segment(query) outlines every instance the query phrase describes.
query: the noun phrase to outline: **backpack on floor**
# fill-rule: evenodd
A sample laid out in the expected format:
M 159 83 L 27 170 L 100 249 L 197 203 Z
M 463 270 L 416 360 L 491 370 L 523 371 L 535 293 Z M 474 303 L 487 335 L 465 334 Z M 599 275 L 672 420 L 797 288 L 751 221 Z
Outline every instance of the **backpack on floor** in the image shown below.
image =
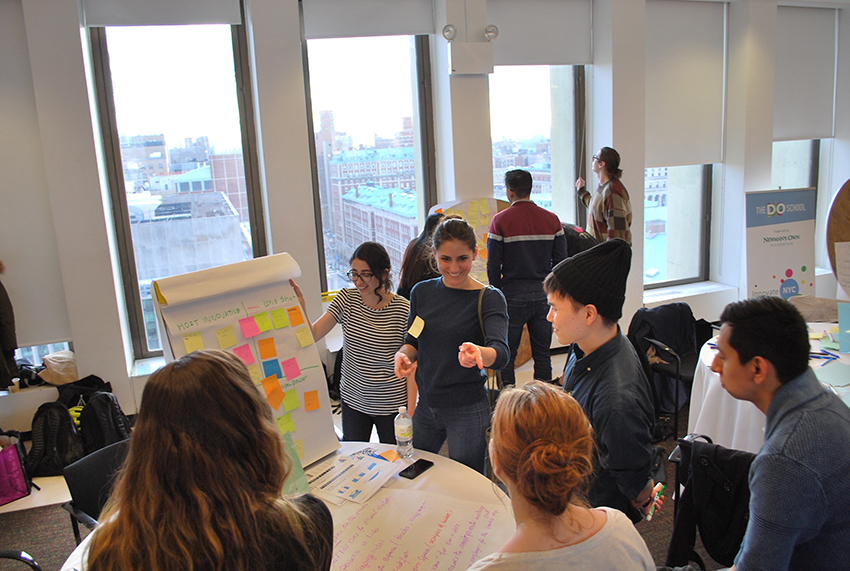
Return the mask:
M 83 457 L 84 453 L 82 441 L 68 409 L 64 404 L 55 401 L 42 404 L 35 413 L 32 424 L 32 445 L 28 455 L 26 471 L 30 477 L 41 476 L 56 476 L 61 475 L 64 467 Z
M 0 506 L 30 494 L 33 483 L 26 471 L 26 452 L 19 433 L 15 431 L 4 432 L 0 429 Z
M 97 391 L 93 394 L 83 408 L 79 416 L 81 435 L 85 454 L 88 454 L 113 443 L 130 438 L 131 426 L 129 419 L 123 412 L 114 394 L 110 392 Z

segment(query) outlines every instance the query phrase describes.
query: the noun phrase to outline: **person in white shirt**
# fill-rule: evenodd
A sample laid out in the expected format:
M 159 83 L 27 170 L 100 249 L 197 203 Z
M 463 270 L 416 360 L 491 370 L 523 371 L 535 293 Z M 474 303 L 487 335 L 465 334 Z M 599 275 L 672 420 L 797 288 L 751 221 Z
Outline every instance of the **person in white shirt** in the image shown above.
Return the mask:
M 621 512 L 612 508 L 590 508 L 581 495 L 592 472 L 593 435 L 591 427 L 581 407 L 570 395 L 547 383 L 532 381 L 519 388 L 505 391 L 500 395 L 494 413 L 490 455 L 494 476 L 503 482 L 509 493 L 516 523 L 516 532 L 498 551 L 476 562 L 469 570 L 591 570 L 606 569 L 655 571 L 656 567 L 646 545 L 629 519 Z

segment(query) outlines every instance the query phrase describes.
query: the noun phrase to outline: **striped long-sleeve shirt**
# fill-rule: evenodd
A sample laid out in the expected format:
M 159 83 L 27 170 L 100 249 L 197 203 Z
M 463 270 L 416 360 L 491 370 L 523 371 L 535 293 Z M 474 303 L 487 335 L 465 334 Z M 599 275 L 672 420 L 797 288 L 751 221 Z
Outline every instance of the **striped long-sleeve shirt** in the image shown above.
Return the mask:
M 580 197 L 588 209 L 588 218 L 587 230 L 600 242 L 615 238 L 620 238 L 626 241 L 631 245 L 631 234 L 632 210 L 628 192 L 619 179 L 612 178 L 597 188 L 596 192 L 592 194 L 584 188 L 578 191 Z

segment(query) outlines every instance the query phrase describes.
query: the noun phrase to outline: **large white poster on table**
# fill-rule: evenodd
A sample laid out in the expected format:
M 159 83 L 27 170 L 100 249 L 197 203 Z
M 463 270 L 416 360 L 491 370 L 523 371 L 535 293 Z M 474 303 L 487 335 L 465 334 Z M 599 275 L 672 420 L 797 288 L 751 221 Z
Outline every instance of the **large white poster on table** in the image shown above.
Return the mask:
M 482 198 L 478 199 L 450 201 L 433 206 L 428 213 L 441 212 L 447 215 L 459 215 L 468 222 L 474 228 L 477 240 L 478 254 L 470 272 L 473 277 L 484 284 L 489 284 L 486 268 L 488 256 L 487 247 L 487 242 L 490 222 L 492 215 L 510 206 L 508 201 L 492 198 Z
M 814 235 L 815 231 L 815 191 L 811 189 L 801 190 L 777 190 L 746 193 L 747 255 L 747 297 L 762 295 L 780 296 L 786 299 L 798 295 L 814 295 L 815 263 Z
M 340 445 L 335 434 L 324 371 L 308 325 L 289 280 L 301 276 L 300 267 L 288 253 L 274 255 L 154 281 L 159 322 L 164 339 L 163 348 L 167 358 L 178 358 L 196 350 L 215 349 L 231 352 L 243 360 L 260 392 L 267 398 L 281 433 L 290 435 L 303 465 L 307 465 L 337 449 Z

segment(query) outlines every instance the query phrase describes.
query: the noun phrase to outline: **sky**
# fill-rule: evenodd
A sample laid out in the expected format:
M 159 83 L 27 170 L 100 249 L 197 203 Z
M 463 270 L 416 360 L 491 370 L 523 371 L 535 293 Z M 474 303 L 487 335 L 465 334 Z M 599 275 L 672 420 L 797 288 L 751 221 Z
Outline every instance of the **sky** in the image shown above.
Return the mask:
M 207 135 L 218 153 L 239 149 L 241 141 L 229 25 L 209 26 L 114 27 L 106 29 L 118 126 L 121 135 L 143 135 L 164 133 L 168 147 L 183 146 L 184 138 Z M 355 145 L 373 146 L 375 135 L 391 139 L 402 127 L 402 117 L 413 116 L 412 40 L 405 36 L 392 37 L 308 40 L 308 50 L 314 126 L 319 129 L 319 111 L 333 110 L 336 130 L 352 136 Z M 505 138 L 524 139 L 540 136 L 548 137 L 551 117 L 547 66 L 504 66 L 491 73 L 491 129 L 494 142 Z

